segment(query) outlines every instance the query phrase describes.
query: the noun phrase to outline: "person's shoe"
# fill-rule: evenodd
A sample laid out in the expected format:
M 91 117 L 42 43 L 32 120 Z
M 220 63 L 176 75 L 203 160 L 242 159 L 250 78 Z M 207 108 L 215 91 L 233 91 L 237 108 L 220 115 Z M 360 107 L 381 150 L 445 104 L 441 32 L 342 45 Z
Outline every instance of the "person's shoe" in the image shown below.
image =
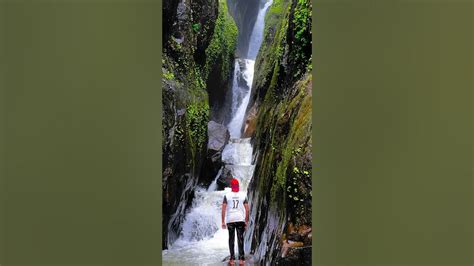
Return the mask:
M 234 259 L 230 259 L 229 261 L 229 265 L 234 265 L 235 264 Z
M 239 265 L 244 265 L 245 264 L 245 260 L 240 260 L 239 263 Z

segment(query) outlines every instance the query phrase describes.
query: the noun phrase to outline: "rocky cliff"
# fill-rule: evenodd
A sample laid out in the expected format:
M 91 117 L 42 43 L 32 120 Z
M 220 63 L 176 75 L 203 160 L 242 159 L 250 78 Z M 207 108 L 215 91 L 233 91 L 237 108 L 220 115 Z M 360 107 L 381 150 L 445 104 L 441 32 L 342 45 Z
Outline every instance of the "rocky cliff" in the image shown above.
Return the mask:
M 312 236 L 311 207 L 312 142 L 311 131 L 312 127 L 311 116 L 312 81 L 311 66 L 311 20 L 312 6 L 310 0 L 275 0 L 266 17 L 265 37 L 257 59 L 251 101 L 247 113 L 245 136 L 253 136 L 254 148 L 257 152 L 255 173 L 249 188 L 249 198 L 251 205 L 251 216 L 250 229 L 246 234 L 246 241 L 250 246 L 250 251 L 262 264 L 297 265 L 310 265 Z
M 246 233 L 247 250 L 262 264 L 281 265 L 311 265 L 312 225 L 311 219 L 312 129 L 311 116 L 312 80 L 311 69 L 311 18 L 312 8 L 310 0 L 274 0 L 266 16 L 264 39 L 256 61 L 252 94 L 247 113 L 244 136 L 253 138 L 256 164 L 254 176 L 249 186 L 248 194 L 251 207 L 251 217 L 249 229 Z M 166 0 L 164 4 L 163 115 L 163 226 L 163 245 L 164 249 L 178 237 L 185 214 L 193 199 L 195 190 L 199 184 L 209 185 L 219 168 L 220 151 L 230 136 L 221 124 L 226 118 L 227 108 L 225 104 L 233 68 L 233 58 L 236 53 L 237 27 L 227 9 L 227 4 L 241 31 L 238 40 L 247 38 L 256 15 L 251 12 L 258 10 L 259 1 L 251 1 L 221 0 Z M 247 53 L 248 47 L 242 46 L 237 53 Z
M 239 29 L 238 40 L 239 44 L 237 48 L 236 53 L 238 57 L 245 57 L 248 51 L 251 33 L 256 20 L 257 16 L 260 6 L 264 2 L 257 0 L 228 0 L 229 10 L 230 13 L 233 17 Z
M 200 183 L 209 183 L 209 177 L 201 174 L 202 167 L 207 155 L 208 127 L 209 118 L 219 112 L 219 95 L 226 95 L 231 76 L 237 36 L 237 27 L 228 13 L 225 1 L 211 0 L 165 0 L 163 4 L 163 100 L 163 197 L 163 248 L 167 248 L 168 244 L 173 242 L 179 235 L 184 214 L 192 201 L 196 186 Z

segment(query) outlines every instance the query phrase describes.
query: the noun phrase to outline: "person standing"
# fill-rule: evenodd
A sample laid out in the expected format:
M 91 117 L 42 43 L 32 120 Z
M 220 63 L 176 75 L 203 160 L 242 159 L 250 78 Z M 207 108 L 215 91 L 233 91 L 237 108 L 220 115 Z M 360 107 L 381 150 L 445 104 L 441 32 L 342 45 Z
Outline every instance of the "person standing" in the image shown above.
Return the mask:
M 233 178 L 231 181 L 231 191 L 224 195 L 222 207 L 222 228 L 224 229 L 228 228 L 229 234 L 230 265 L 234 264 L 235 256 L 234 251 L 235 235 L 235 231 L 237 231 L 237 237 L 240 265 L 245 263 L 244 251 L 243 234 L 247 227 L 249 218 L 249 205 L 245 193 L 239 191 L 239 183 L 237 179 Z

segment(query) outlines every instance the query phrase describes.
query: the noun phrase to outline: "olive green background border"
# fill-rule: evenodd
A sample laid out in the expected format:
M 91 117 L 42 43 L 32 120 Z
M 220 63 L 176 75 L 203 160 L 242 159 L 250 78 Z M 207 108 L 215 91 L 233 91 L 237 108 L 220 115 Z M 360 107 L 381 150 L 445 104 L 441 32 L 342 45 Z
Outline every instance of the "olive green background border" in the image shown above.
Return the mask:
M 473 1 L 339 1 L 319 0 L 314 4 L 314 66 L 315 72 L 313 113 L 314 117 L 315 168 L 314 195 L 315 261 L 317 265 L 473 265 L 473 155 L 472 107 L 473 73 Z
M 161 3 L 156 1 L 94 0 L 0 1 L 0 234 L 0 265 L 159 265 L 161 260 L 161 82 Z M 472 131 L 473 5 L 472 1 L 366 1 L 314 1 L 313 53 L 314 67 L 313 117 L 314 139 L 314 265 L 473 265 Z
M 6 112 L 2 120 L 2 128 L 6 167 L 2 172 L 2 186 L 5 208 L 2 214 L 2 249 L 1 265 L 157 265 L 161 260 L 161 107 L 161 15 L 161 3 L 157 1 L 72 0 L 66 1 L 12 1 L 1 2 L 3 26 L 2 51 L 6 64 L 2 107 Z

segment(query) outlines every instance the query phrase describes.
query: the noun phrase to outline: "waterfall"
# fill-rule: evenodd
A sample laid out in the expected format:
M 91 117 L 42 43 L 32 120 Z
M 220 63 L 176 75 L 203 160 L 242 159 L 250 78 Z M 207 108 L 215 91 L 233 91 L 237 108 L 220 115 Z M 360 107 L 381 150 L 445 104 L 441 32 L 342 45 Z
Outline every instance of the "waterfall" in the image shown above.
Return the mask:
M 242 59 L 236 59 L 235 62 L 234 74 L 232 88 L 232 109 L 233 116 L 230 122 L 227 126 L 230 132 L 231 138 L 240 138 L 246 110 L 249 102 L 253 80 L 255 60 L 257 56 L 260 47 L 263 40 L 264 20 L 266 12 L 272 3 L 272 0 L 270 0 L 264 4 L 263 8 L 259 12 L 251 34 L 249 48 L 246 58 Z
M 228 244 L 228 231 L 221 228 L 221 208 L 224 194 L 228 192 L 230 188 L 220 191 L 216 190 L 217 179 L 221 176 L 222 168 L 209 188 L 201 188 L 195 191 L 195 197 L 191 206 L 184 219 L 181 233 L 178 239 L 168 249 L 163 251 L 163 265 L 222 265 L 222 260 L 229 255 Z M 255 167 L 252 163 L 253 149 L 249 138 L 241 138 L 241 131 L 244 121 L 245 114 L 250 98 L 254 72 L 255 59 L 262 41 L 265 14 L 272 1 L 271 0 L 263 5 L 259 11 L 251 36 L 248 55 L 244 58 L 236 58 L 232 88 L 232 103 L 231 107 L 232 117 L 227 127 L 230 133 L 230 140 L 222 152 L 222 159 L 225 168 L 231 172 L 233 176 L 239 180 L 241 191 L 246 191 L 253 175 Z M 237 242 L 234 246 L 238 255 Z M 252 262 L 247 259 L 247 263 Z
M 183 229 L 179 238 L 168 249 L 163 251 L 163 259 L 164 265 L 214 265 L 221 262 L 225 257 L 229 255 L 228 244 L 228 231 L 221 228 L 221 210 L 224 194 L 230 191 L 230 187 L 220 191 L 211 185 L 208 189 L 202 188 L 195 191 L 195 197 L 192 205 L 183 222 Z M 226 167 L 231 171 L 233 176 L 239 180 L 241 191 L 246 191 L 253 174 L 255 166 L 251 164 L 253 151 L 250 142 L 250 137 L 245 139 L 231 139 L 222 152 L 222 158 Z M 238 255 L 237 243 L 235 243 L 235 251 Z M 214 183 L 220 175 L 217 175 Z
M 234 80 L 232 88 L 232 104 L 233 102 L 232 109 L 233 117 L 231 121 L 227 126 L 228 127 L 231 138 L 240 138 L 241 134 L 241 131 L 244 120 L 245 113 L 247 108 L 251 92 L 251 88 L 253 80 L 254 67 L 255 61 L 248 59 L 236 59 L 234 74 Z M 246 82 L 238 82 L 242 80 Z
M 264 28 L 264 20 L 267 9 L 271 6 L 272 2 L 272 0 L 270 0 L 264 4 L 264 7 L 259 11 L 256 22 L 253 29 L 250 40 L 249 48 L 247 57 L 250 59 L 255 60 L 259 51 L 261 44 L 263 40 Z

